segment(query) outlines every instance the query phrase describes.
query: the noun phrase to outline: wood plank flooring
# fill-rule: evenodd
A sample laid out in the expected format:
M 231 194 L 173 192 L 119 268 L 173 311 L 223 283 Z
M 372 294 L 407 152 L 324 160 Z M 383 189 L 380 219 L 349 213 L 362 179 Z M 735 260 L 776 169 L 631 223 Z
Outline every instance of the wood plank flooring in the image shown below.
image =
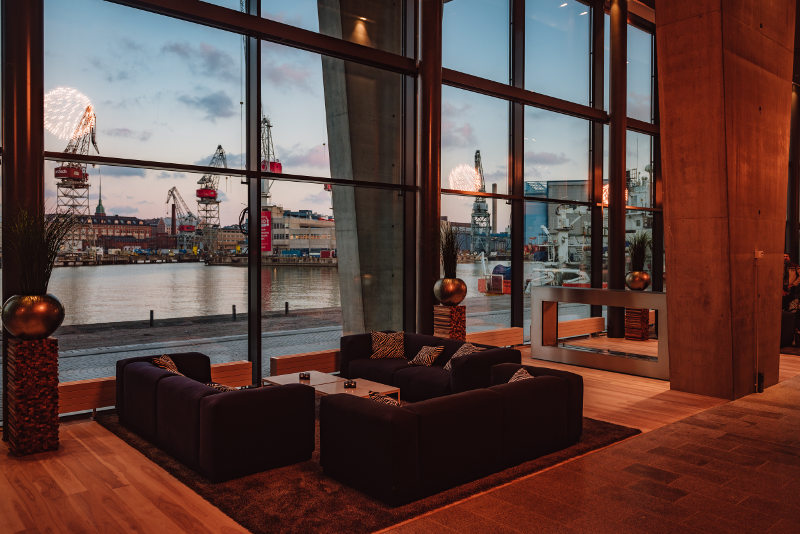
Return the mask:
M 217 509 L 125 443 L 96 423 L 85 420 L 61 425 L 61 450 L 22 458 L 9 456 L 5 443 L 0 443 L 0 533 L 54 532 L 59 533 L 100 532 L 241 533 L 246 531 Z M 534 360 L 527 353 L 526 363 L 570 370 L 585 376 L 585 412 L 587 416 L 650 430 L 719 404 L 724 401 L 669 390 L 667 382 Z M 446 531 L 447 527 L 426 515 L 399 528 L 398 532 Z M 800 374 L 800 356 L 783 355 L 781 363 L 781 381 Z M 472 530 L 504 531 L 490 520 L 482 525 L 479 521 L 472 524 Z M 470 517 L 474 510 L 453 511 L 447 506 L 440 517 L 456 514 L 463 518 Z

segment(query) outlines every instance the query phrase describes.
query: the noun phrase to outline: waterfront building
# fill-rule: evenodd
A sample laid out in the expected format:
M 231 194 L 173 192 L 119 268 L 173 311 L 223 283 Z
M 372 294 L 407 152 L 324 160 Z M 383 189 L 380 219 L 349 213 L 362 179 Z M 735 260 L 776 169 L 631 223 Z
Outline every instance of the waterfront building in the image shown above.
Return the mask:
M 272 214 L 272 246 L 271 255 L 298 255 L 302 256 L 321 255 L 325 251 L 330 252 L 336 250 L 336 229 L 333 217 L 319 214 L 309 210 L 286 210 L 280 206 L 270 206 L 269 209 Z

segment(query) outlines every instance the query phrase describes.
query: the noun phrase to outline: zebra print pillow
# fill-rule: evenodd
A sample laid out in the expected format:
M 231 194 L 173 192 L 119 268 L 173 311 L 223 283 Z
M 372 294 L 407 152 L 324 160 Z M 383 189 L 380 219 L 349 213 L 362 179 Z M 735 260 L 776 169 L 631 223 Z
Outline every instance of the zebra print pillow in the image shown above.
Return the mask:
M 480 348 L 475 346 L 470 343 L 465 343 L 460 347 L 459 347 L 444 366 L 444 370 L 451 371 L 452 367 L 453 361 L 459 358 L 461 358 L 469 354 L 483 350 Z
M 443 346 L 423 346 L 414 358 L 409 363 L 412 365 L 431 366 L 436 359 L 442 352 L 444 348 Z
M 221 392 L 235 391 L 238 389 L 237 388 L 218 383 L 214 382 L 209 382 L 211 383 L 206 383 L 205 385 Z
M 371 400 L 384 404 L 392 406 L 400 406 L 400 402 L 396 399 L 387 395 L 381 393 L 375 392 L 369 392 L 368 397 Z
M 507 382 L 510 383 L 529 379 L 536 378 L 529 374 L 525 368 L 520 368 Z
M 373 359 L 404 358 L 404 331 L 388 333 L 373 331 L 371 334 L 372 348 L 373 354 L 369 357 Z
M 158 367 L 178 375 L 185 376 L 178 369 L 176 365 L 169 355 L 164 354 L 164 355 L 158 357 L 154 357 L 151 361 L 152 364 Z

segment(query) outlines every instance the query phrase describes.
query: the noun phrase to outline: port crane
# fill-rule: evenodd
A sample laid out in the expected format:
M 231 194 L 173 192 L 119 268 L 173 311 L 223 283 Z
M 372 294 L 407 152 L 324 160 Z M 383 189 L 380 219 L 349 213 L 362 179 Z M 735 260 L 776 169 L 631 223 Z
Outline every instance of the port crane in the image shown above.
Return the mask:
M 86 163 L 70 162 L 63 162 L 53 171 L 57 182 L 57 200 L 56 213 L 78 217 L 89 217 L 89 183 Z M 96 116 L 92 105 L 88 103 L 64 151 L 65 154 L 88 155 L 90 146 L 99 154 L 99 150 L 96 140 Z M 76 228 L 65 241 L 68 248 L 80 248 L 80 228 Z
M 471 225 L 470 229 L 471 237 L 471 252 L 489 254 L 489 250 L 488 243 L 491 226 L 490 215 L 485 197 L 477 196 L 474 201 L 471 216 Z M 479 192 L 485 192 L 485 182 L 480 151 L 476 149 L 475 156 L 475 171 L 480 179 Z
M 261 172 L 282 173 L 282 165 L 275 155 L 275 150 L 272 135 L 272 124 L 269 118 L 265 116 L 262 109 L 261 118 Z M 261 206 L 266 208 L 269 204 L 271 195 L 270 191 L 273 180 L 263 179 L 262 182 Z
M 203 175 L 197 183 L 200 187 L 196 191 L 199 221 L 197 230 L 205 251 L 211 251 L 215 249 L 217 232 L 220 226 L 219 207 L 220 201 L 218 197 L 219 174 L 209 173 Z M 226 154 L 222 146 L 218 145 L 209 163 L 208 167 L 227 168 Z

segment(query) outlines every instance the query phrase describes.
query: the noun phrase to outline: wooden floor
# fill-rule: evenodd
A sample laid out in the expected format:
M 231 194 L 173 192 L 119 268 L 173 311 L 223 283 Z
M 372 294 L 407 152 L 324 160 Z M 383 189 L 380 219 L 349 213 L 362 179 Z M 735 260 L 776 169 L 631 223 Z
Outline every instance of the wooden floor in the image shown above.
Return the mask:
M 79 421 L 62 425 L 60 450 L 24 458 L 9 456 L 5 443 L 0 444 L 0 533 L 37 532 L 73 533 L 86 532 L 151 532 L 224 533 L 247 532 L 232 520 L 118 438 L 93 421 Z M 526 354 L 526 363 L 566 369 L 583 375 L 585 382 L 584 415 L 635 427 L 648 431 L 724 402 L 718 399 L 671 391 L 667 382 L 533 360 Z M 784 355 L 781 361 L 781 380 L 800 374 L 800 356 Z M 425 523 L 423 518 L 418 525 L 424 530 Z M 414 526 L 407 523 L 402 530 Z
M 658 339 L 652 339 L 643 341 L 620 338 L 608 338 L 604 335 L 599 335 L 580 339 L 558 340 L 561 344 L 626 353 L 654 357 L 658 357 Z

